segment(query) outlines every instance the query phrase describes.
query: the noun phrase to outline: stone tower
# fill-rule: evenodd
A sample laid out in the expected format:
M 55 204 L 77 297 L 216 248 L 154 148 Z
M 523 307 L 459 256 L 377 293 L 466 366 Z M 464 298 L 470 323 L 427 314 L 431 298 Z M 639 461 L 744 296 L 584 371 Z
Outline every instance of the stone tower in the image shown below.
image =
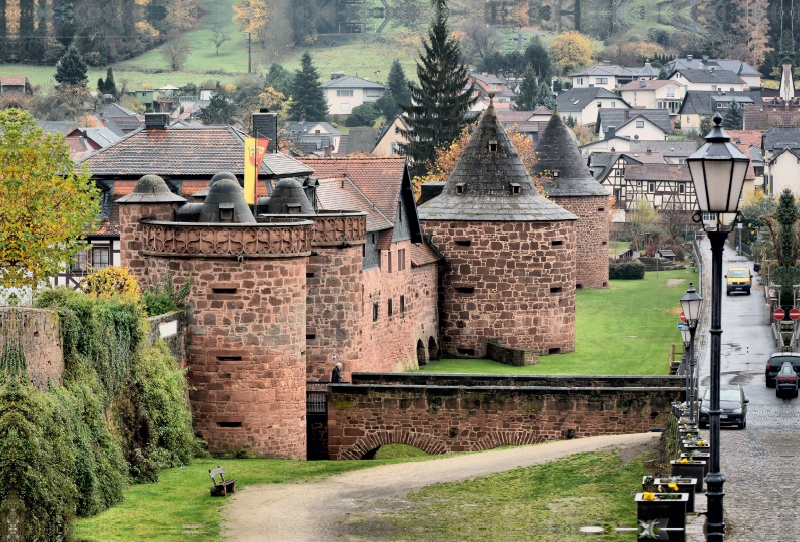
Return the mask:
M 577 250 L 576 288 L 602 288 L 608 286 L 609 269 L 608 262 L 608 249 L 609 231 L 608 218 L 609 192 L 595 180 L 574 141 L 567 126 L 556 112 L 552 116 L 535 149 L 537 161 L 530 173 L 535 176 L 545 175 L 553 179 L 549 182 L 544 183 L 544 189 L 549 197 L 559 205 L 579 217 L 576 228 Z
M 496 339 L 501 345 L 545 354 L 574 351 L 575 341 L 575 284 L 576 260 L 575 215 L 540 195 L 504 128 L 498 121 L 494 107 L 490 104 L 443 189 L 441 194 L 421 205 L 418 211 L 423 230 L 446 259 L 440 290 L 440 312 L 442 347 L 450 355 L 484 357 L 487 340 Z
M 121 261 L 130 268 L 144 288 L 159 284 L 170 271 L 178 284 L 192 275 L 192 288 L 187 299 L 188 365 L 195 425 L 212 452 L 224 452 L 248 447 L 262 457 L 306 458 L 306 269 L 314 229 L 312 220 L 285 217 L 262 224 L 255 221 L 237 181 L 224 176 L 211 185 L 205 203 L 184 210 L 179 221 L 174 220 L 179 203 L 185 200 L 171 193 L 161 178 L 150 174 L 141 179 L 132 193 L 120 199 Z

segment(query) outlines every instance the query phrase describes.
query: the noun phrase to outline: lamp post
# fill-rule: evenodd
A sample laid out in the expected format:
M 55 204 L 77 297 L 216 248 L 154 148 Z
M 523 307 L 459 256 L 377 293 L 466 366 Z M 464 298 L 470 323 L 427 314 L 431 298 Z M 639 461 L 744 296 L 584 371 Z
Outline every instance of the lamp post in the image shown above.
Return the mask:
M 706 143 L 687 159 L 696 192 L 699 210 L 692 219 L 702 223 L 711 244 L 712 257 L 711 324 L 709 332 L 711 336 L 710 363 L 710 460 L 709 471 L 706 477 L 708 505 L 707 541 L 723 541 L 725 526 L 723 518 L 724 478 L 720 470 L 720 422 L 721 316 L 722 260 L 725 240 L 739 217 L 738 206 L 749 159 L 734 146 L 721 126 L 722 117 L 717 112 L 713 119 L 714 125 L 705 139 Z M 714 213 L 713 223 L 702 222 L 703 213 Z
M 689 371 L 689 396 L 688 400 L 690 408 L 690 423 L 695 423 L 695 398 L 694 394 L 695 384 L 695 368 L 694 339 L 703 298 L 694 290 L 693 283 L 690 283 L 690 287 L 680 301 L 681 305 L 687 325 L 682 332 L 685 343 L 688 338 L 689 354 L 687 364 Z

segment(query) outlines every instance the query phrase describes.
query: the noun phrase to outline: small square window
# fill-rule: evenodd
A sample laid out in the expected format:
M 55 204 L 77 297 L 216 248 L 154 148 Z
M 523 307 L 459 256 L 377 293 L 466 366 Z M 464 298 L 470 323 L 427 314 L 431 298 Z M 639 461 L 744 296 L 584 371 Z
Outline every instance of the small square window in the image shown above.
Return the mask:
M 636 121 L 636 128 L 644 128 L 644 121 Z
M 559 178 L 560 174 L 560 171 L 558 170 L 553 170 L 551 173 L 553 178 Z
M 685 183 L 679 183 L 678 188 L 679 195 L 680 194 L 684 194 L 685 192 Z
M 510 183 L 511 187 L 512 195 L 520 195 L 521 193 L 521 185 L 517 183 Z
M 488 148 L 489 152 L 496 153 L 498 149 L 497 141 L 495 140 L 490 140 L 488 143 Z
M 465 190 L 465 185 L 462 183 L 460 183 L 456 185 L 456 194 L 464 194 Z
M 597 102 L 597 106 L 598 108 L 602 108 L 603 106 L 602 107 L 602 102 Z

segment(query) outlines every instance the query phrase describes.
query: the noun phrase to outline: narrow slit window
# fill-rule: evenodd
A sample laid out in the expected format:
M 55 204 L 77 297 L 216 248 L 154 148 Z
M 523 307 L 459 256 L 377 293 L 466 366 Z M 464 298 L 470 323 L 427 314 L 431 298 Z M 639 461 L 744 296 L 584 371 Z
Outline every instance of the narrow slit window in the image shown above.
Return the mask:
M 241 428 L 242 426 L 242 422 L 240 421 L 224 421 L 220 422 L 217 422 L 217 427 L 224 428 Z
M 389 299 L 388 302 L 388 316 L 392 316 L 393 314 L 393 308 L 392 299 Z
M 550 293 L 561 293 L 562 291 L 562 287 L 551 287 L 550 289 Z
M 379 317 L 379 307 L 378 303 L 374 303 L 376 304 L 373 304 L 373 322 L 377 321 Z
M 315 277 L 315 273 L 306 273 L 306 278 L 313 278 Z
M 221 361 L 242 361 L 242 356 L 240 355 L 220 355 L 215 357 L 218 359 L 216 360 Z
M 236 294 L 237 292 L 237 288 L 226 288 L 221 287 L 217 288 L 212 288 L 212 292 L 215 294 Z
M 461 246 L 467 247 L 471 246 L 471 241 L 467 239 L 456 239 L 455 242 L 456 245 Z
M 456 287 L 456 291 L 457 293 L 466 294 L 473 294 L 475 289 L 473 286 L 459 286 L 461 287 Z
M 404 314 L 405 310 L 405 297 L 406 296 L 402 295 L 400 297 L 400 313 L 403 314 Z
M 563 240 L 555 240 L 551 241 L 551 246 L 562 246 L 563 244 Z

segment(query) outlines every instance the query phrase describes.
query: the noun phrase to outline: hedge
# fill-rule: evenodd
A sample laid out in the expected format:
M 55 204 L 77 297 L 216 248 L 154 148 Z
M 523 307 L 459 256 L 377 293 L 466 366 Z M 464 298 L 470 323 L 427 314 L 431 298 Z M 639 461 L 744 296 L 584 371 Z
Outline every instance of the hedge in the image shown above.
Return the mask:
M 645 265 L 638 260 L 619 262 L 609 262 L 609 279 L 614 280 L 639 280 L 644 279 L 645 273 Z

